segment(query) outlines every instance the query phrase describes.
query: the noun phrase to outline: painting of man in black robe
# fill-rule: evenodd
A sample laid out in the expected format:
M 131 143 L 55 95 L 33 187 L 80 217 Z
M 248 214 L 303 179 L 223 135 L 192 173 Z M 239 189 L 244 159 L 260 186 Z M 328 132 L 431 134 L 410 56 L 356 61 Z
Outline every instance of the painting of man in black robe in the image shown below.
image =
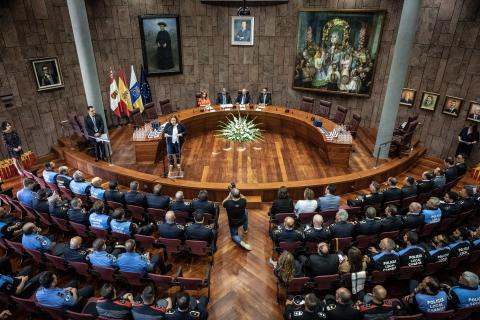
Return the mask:
M 160 30 L 157 34 L 156 40 L 157 48 L 158 64 L 158 68 L 163 70 L 170 69 L 174 67 L 173 55 L 172 53 L 170 33 L 164 28 L 167 26 L 165 22 L 160 22 L 158 23 Z

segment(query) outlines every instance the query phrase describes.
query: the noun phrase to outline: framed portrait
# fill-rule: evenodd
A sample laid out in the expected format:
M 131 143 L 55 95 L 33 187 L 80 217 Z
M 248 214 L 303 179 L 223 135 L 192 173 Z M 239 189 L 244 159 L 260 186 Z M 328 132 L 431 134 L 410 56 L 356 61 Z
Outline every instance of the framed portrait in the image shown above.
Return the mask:
M 249 46 L 253 46 L 254 42 L 254 17 L 248 16 L 231 16 L 231 45 Z
M 458 117 L 460 110 L 464 100 L 461 98 L 450 96 L 446 96 L 445 99 L 442 110 L 442 113 L 448 115 L 455 117 Z
M 429 92 L 424 91 L 422 95 L 422 97 L 420 105 L 420 109 L 422 109 L 430 111 L 434 111 L 437 105 L 440 94 Z
M 416 89 L 404 88 L 402 90 L 400 102 L 400 105 L 404 105 L 410 107 L 412 107 L 414 103 L 416 94 Z
M 31 61 L 37 85 L 37 91 L 42 91 L 60 88 L 65 86 L 64 85 L 60 67 L 58 61 L 58 57 L 47 57 L 49 58 L 33 59 Z
M 315 10 L 300 10 L 298 19 L 293 88 L 298 90 L 330 93 L 363 97 L 370 97 L 373 86 L 376 65 L 381 39 L 382 30 L 386 12 L 382 10 Z
M 147 75 L 161 75 L 182 74 L 181 38 L 180 33 L 180 23 L 178 15 L 141 15 L 139 19 L 143 59 L 143 64 Z
M 470 101 L 469 109 L 467 115 L 467 120 L 475 121 L 476 122 L 480 123 L 480 102 L 478 101 Z

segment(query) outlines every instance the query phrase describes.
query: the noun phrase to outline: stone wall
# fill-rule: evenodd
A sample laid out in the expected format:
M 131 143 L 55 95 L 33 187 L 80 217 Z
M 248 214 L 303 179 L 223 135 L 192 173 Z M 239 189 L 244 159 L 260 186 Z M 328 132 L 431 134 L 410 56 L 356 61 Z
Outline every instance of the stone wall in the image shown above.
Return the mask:
M 255 45 L 251 47 L 230 46 L 230 17 L 236 14 L 236 8 L 205 5 L 198 0 L 86 0 L 92 38 L 105 106 L 108 106 L 108 71 L 111 65 L 116 71 L 121 65 L 126 71 L 129 79 L 130 65 L 134 65 L 138 73 L 142 58 L 138 16 L 145 14 L 180 14 L 184 74 L 149 78 L 154 102 L 169 97 L 175 107 L 182 108 L 194 105 L 194 94 L 201 88 L 206 88 L 212 98 L 223 85 L 233 92 L 246 86 L 253 94 L 266 85 L 272 91 L 274 103 L 296 107 L 304 94 L 333 101 L 334 112 L 338 104 L 350 109 L 348 119 L 354 111 L 362 115 L 362 126 L 373 127 L 378 126 L 403 1 L 393 0 L 290 0 L 288 4 L 265 7 L 252 7 L 252 14 L 255 18 Z M 61 132 L 57 124 L 66 114 L 82 110 L 85 103 L 66 2 L 61 0 L 18 0 L 0 2 L 3 11 L 0 24 L 2 28 L 0 72 L 0 92 L 13 92 L 16 106 L 7 110 L 0 106 L 0 119 L 12 118 L 27 146 L 41 154 L 45 154 Z M 457 119 L 442 115 L 440 106 L 434 113 L 418 110 L 422 90 L 439 92 L 441 105 L 446 94 L 465 98 L 466 102 L 480 96 L 480 86 L 476 85 L 480 76 L 479 2 L 474 0 L 424 0 L 415 45 L 410 63 L 406 86 L 418 90 L 414 108 L 401 107 L 398 121 L 402 121 L 410 114 L 419 113 L 422 123 L 421 138 L 432 155 L 443 156 L 454 151 L 457 132 L 464 126 L 467 109 L 466 103 Z M 297 17 L 299 8 L 378 9 L 387 10 L 371 98 L 356 98 L 322 94 L 308 94 L 292 89 Z M 66 84 L 65 89 L 36 93 L 29 58 L 58 55 Z M 107 111 L 108 122 L 115 122 L 111 113 Z M 39 127 L 40 120 L 46 125 Z

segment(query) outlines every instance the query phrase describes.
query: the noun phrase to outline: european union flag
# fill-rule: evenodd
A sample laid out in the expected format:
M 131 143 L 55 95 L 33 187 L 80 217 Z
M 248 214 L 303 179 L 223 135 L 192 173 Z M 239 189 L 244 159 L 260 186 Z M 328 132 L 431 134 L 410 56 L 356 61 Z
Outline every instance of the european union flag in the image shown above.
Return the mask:
M 141 74 L 140 89 L 142 100 L 144 105 L 148 103 L 152 102 L 152 99 L 150 87 L 148 82 L 146 78 L 146 75 L 142 64 L 141 69 Z

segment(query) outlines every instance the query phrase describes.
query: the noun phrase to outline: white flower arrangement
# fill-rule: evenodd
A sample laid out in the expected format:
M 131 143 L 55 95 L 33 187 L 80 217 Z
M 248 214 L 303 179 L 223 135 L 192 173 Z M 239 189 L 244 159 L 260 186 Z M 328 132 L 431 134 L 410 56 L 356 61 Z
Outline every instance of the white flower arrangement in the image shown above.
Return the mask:
M 216 135 L 224 138 L 224 139 L 235 142 L 243 143 L 254 142 L 262 140 L 262 130 L 258 128 L 257 124 L 253 121 L 256 119 L 249 120 L 247 115 L 244 117 L 242 117 L 239 112 L 238 116 L 231 114 L 229 115 L 230 117 L 227 122 L 221 122 L 220 129 L 217 130 L 218 134 Z

